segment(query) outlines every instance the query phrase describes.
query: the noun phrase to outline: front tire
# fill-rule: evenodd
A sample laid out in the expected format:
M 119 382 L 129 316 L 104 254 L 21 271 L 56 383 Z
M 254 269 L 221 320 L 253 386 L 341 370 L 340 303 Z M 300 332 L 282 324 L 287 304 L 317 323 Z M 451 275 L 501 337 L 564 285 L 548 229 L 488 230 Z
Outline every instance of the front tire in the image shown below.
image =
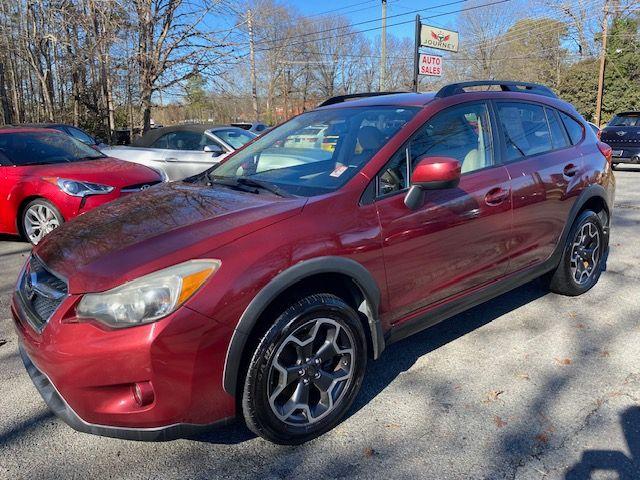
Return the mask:
M 329 294 L 315 294 L 297 301 L 283 311 L 261 340 L 252 356 L 245 379 L 242 401 L 242 410 L 247 425 L 253 432 L 274 443 L 294 445 L 303 443 L 319 436 L 337 425 L 352 404 L 361 386 L 367 362 L 367 344 L 362 324 L 356 312 L 340 298 Z
M 603 268 L 604 254 L 607 248 L 605 235 L 601 219 L 594 211 L 586 210 L 580 214 L 574 223 L 569 233 L 566 245 L 560 263 L 556 269 L 550 276 L 549 289 L 556 293 L 569 296 L 581 295 L 590 289 L 597 283 Z
M 64 219 L 58 209 L 50 202 L 42 198 L 38 198 L 28 203 L 22 211 L 21 224 L 22 233 L 29 242 L 36 245 L 50 232 L 64 223 Z

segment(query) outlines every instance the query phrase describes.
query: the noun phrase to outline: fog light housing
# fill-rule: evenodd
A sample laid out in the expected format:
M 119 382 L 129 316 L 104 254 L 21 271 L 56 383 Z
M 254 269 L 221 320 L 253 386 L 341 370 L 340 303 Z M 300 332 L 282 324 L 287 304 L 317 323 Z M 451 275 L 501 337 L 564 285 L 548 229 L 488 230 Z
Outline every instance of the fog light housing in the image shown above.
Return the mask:
M 133 385 L 132 389 L 132 393 L 135 400 L 139 407 L 143 407 L 153 403 L 155 396 L 153 388 L 150 382 L 147 381 L 143 382 L 138 382 Z

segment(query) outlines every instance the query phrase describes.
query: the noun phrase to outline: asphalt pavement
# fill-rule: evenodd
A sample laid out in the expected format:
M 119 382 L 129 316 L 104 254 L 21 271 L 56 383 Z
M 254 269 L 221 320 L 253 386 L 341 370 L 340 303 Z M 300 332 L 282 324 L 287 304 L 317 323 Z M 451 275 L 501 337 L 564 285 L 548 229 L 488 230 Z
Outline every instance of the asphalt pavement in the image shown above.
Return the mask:
M 640 240 L 640 168 L 616 171 L 618 184 L 608 268 L 594 289 L 581 297 L 567 298 L 546 292 L 535 281 L 388 348 L 380 360 L 370 364 L 362 390 L 347 419 L 325 436 L 299 447 L 280 447 L 255 437 L 238 423 L 195 438 L 162 443 L 143 443 L 98 437 L 76 432 L 51 415 L 29 379 L 20 360 L 8 304 L 15 279 L 29 249 L 27 243 L 0 237 L 0 478 L 98 478 L 214 478 L 305 479 L 309 478 L 524 479 L 640 478 Z

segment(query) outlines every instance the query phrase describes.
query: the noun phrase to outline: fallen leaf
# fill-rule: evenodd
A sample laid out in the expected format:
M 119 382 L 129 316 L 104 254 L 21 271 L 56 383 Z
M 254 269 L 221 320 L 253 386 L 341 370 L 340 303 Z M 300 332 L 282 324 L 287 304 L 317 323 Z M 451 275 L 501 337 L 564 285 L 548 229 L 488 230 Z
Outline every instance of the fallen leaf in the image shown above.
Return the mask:
M 370 447 L 366 447 L 363 451 L 364 455 L 369 458 L 373 457 L 376 453 L 374 449 Z
M 569 317 L 574 319 L 577 318 L 577 313 L 572 311 L 568 313 Z
M 508 424 L 498 416 L 495 416 L 494 418 L 494 422 L 498 428 L 502 428 Z
M 609 357 L 610 355 L 610 353 L 608 351 L 604 350 L 600 352 L 600 356 L 603 357 Z
M 575 325 L 575 328 L 580 329 L 584 329 L 586 328 L 585 324 L 581 323 L 579 323 Z
M 549 439 L 547 433 L 543 433 L 536 435 L 535 440 L 539 442 L 540 443 L 544 443 L 544 444 L 548 443 Z
M 571 365 L 572 361 L 568 358 L 560 359 L 557 358 L 555 359 L 558 364 L 566 366 L 567 365 Z
M 505 392 L 501 390 L 500 391 L 494 390 L 492 390 L 487 394 L 485 402 L 487 403 L 490 402 L 497 401 L 499 396 L 503 393 Z
M 518 378 L 522 380 L 530 380 L 530 379 L 529 375 L 525 373 L 520 373 L 522 374 L 518 374 L 517 377 Z
M 394 423 L 390 423 L 385 425 L 386 428 L 392 428 L 394 429 L 401 428 L 401 425 L 399 424 Z

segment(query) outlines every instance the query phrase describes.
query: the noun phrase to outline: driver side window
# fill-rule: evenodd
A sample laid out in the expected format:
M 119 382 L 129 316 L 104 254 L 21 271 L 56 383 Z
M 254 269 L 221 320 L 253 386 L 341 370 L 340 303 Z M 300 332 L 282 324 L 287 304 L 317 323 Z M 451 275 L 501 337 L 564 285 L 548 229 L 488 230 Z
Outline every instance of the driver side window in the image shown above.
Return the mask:
M 403 147 L 393 155 L 387 165 L 378 176 L 378 196 L 385 195 L 409 188 L 410 175 L 420 158 L 427 156 L 441 156 L 453 158 L 460 162 L 463 174 L 486 168 L 493 164 L 493 146 L 489 113 L 486 103 L 472 103 L 452 107 L 437 114 L 425 123 Z

